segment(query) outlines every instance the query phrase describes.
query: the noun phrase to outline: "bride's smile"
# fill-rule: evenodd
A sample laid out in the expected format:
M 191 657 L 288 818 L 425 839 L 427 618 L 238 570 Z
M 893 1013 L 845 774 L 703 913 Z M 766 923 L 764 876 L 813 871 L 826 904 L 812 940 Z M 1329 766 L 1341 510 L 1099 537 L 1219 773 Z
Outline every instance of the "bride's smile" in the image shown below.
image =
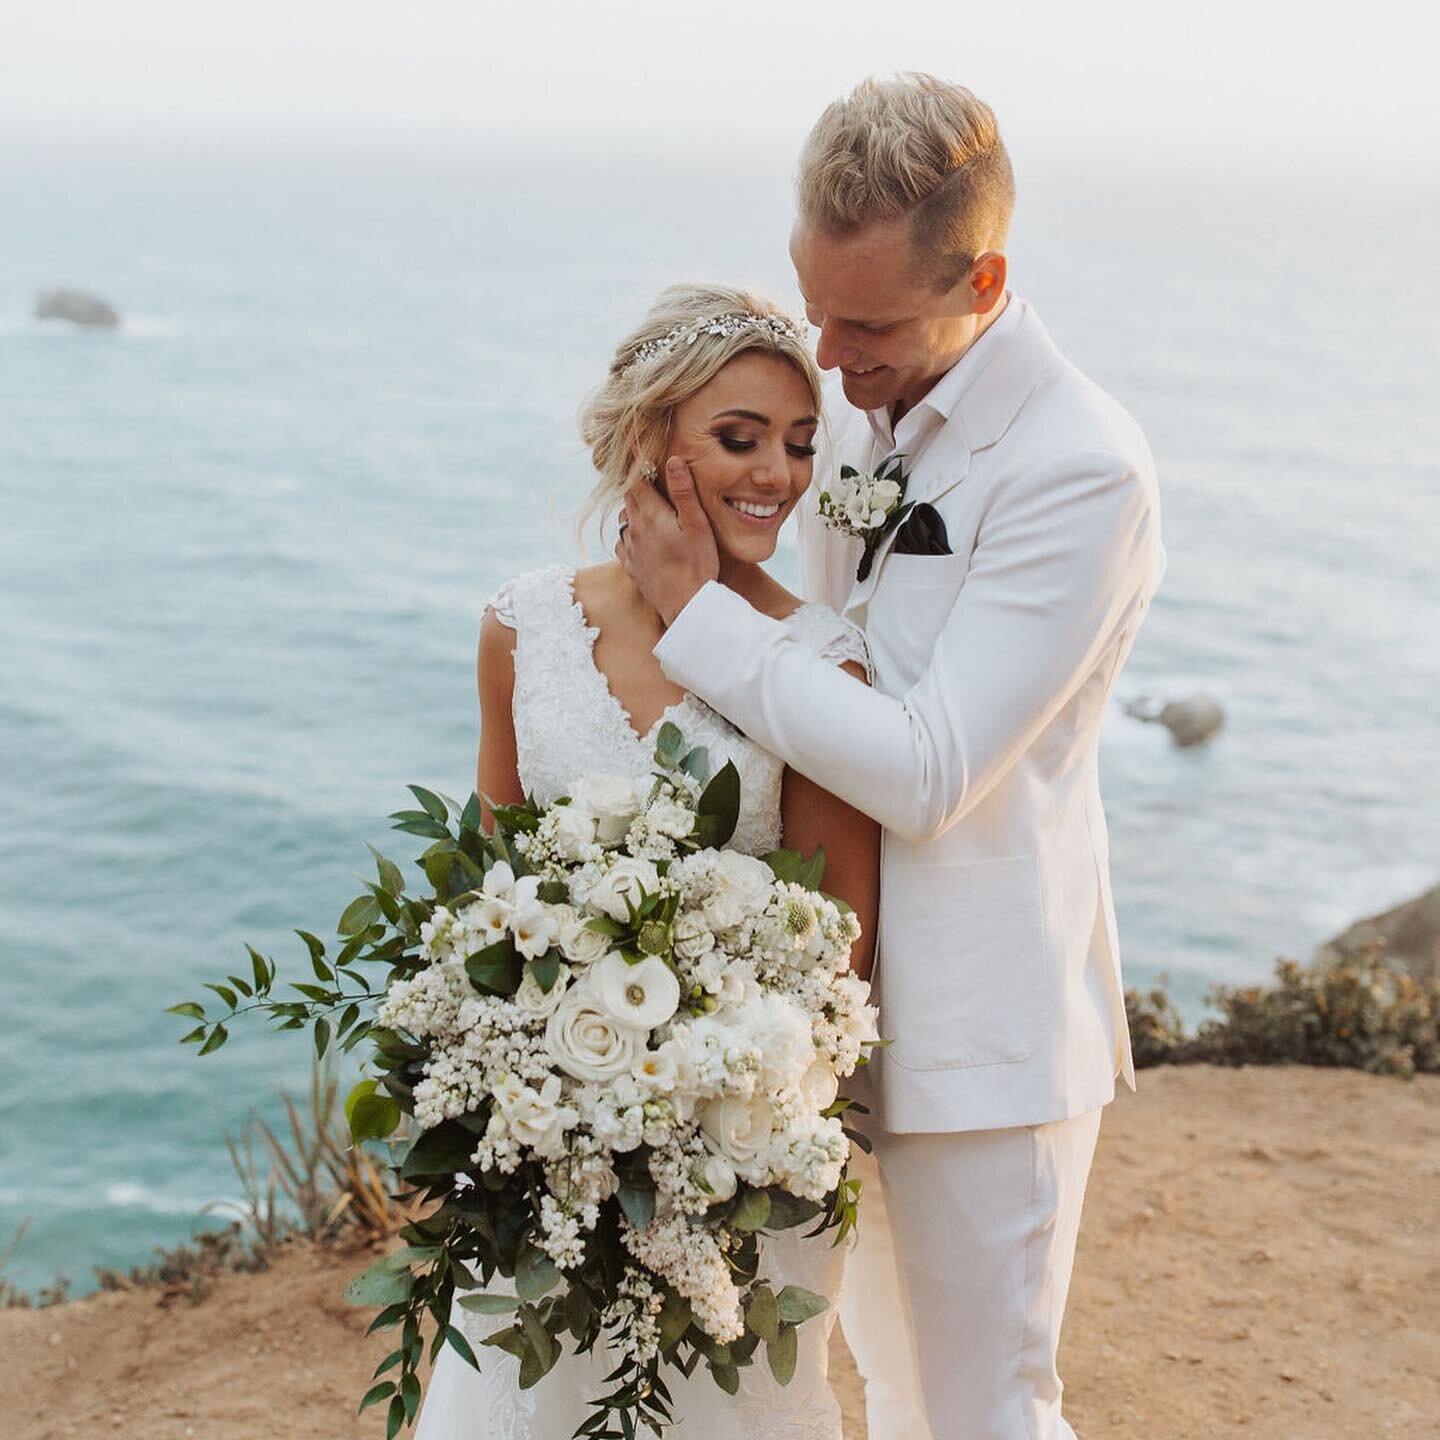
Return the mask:
M 776 355 L 751 351 L 730 361 L 710 382 L 676 407 L 670 451 L 689 462 L 701 505 L 714 530 L 721 559 L 753 565 L 773 555 L 779 530 L 811 482 L 817 417 L 809 385 L 792 363 Z

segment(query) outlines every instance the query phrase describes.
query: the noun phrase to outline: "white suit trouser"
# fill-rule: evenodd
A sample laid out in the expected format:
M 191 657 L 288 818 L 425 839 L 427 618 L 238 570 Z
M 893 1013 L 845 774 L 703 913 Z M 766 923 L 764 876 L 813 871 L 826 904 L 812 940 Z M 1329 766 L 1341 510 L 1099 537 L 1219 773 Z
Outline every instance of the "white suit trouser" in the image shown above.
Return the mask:
M 852 1172 L 863 1179 L 857 1242 L 847 1261 L 839 1320 L 865 1383 L 869 1440 L 1074 1440 L 1062 1413 L 1056 1358 L 1087 1179 L 1102 1117 L 1099 1110 L 1067 1120 L 1033 1127 L 947 1134 L 873 1134 L 875 1155 L 853 1151 Z

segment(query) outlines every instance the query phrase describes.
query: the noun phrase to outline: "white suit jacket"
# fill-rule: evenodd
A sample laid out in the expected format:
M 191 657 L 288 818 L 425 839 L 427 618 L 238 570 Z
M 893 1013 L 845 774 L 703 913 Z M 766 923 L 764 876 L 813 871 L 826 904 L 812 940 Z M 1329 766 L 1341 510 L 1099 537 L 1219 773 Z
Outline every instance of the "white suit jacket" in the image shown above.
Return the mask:
M 906 498 L 933 504 L 945 523 L 951 554 L 892 554 L 892 533 L 863 583 L 854 581 L 860 545 L 823 525 L 813 502 L 828 469 L 844 461 L 866 471 L 883 455 L 866 415 L 842 405 L 801 518 L 806 597 L 828 602 L 866 629 L 876 671 L 873 690 L 789 639 L 786 628 L 713 581 L 695 596 L 655 648 L 666 672 L 792 766 L 885 826 L 875 980 L 883 1035 L 892 1041 L 871 1064 L 879 1122 L 894 1132 L 949 1132 L 1045 1123 L 1093 1110 L 1112 1099 L 1117 1072 L 1133 1083 L 1096 757 L 1102 712 L 1165 566 L 1151 453 L 1132 417 L 1060 355 L 1032 309 L 1013 295 L 1006 310 L 931 393 L 938 426 L 913 460 Z

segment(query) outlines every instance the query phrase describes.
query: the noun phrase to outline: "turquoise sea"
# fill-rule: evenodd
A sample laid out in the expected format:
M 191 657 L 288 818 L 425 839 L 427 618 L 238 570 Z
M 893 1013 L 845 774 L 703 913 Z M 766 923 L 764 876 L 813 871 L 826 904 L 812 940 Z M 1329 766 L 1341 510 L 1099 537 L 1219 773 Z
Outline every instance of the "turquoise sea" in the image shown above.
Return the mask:
M 255 1031 L 199 1062 L 164 1009 L 243 961 L 242 940 L 299 961 L 293 925 L 327 932 L 368 864 L 367 839 L 401 860 L 419 845 L 386 829 L 407 780 L 467 794 L 476 732 L 472 650 L 484 597 L 509 574 L 569 551 L 569 515 L 588 480 L 572 417 L 615 340 L 662 282 L 688 276 L 748 280 L 790 296 L 783 168 L 512 165 L 314 159 L 90 161 L 70 157 L 0 159 L 0 1077 L 0 1248 L 24 1216 L 33 1222 L 7 1278 L 34 1288 L 60 1270 L 85 1289 L 91 1264 L 135 1264 L 237 1191 L 221 1137 L 309 1073 L 304 1045 Z M 1440 203 L 1433 176 L 1394 183 L 1175 167 L 1103 174 L 1023 162 L 1013 277 L 1072 357 L 1135 411 L 1162 466 L 1171 572 L 1121 685 L 1121 698 L 1206 688 L 1225 704 L 1229 725 L 1207 750 L 1184 753 L 1116 708 L 1102 757 L 1127 970 L 1133 984 L 1167 977 L 1193 1019 L 1211 982 L 1263 979 L 1277 954 L 1301 955 L 1352 918 L 1434 883 L 1440 870 L 1440 427 L 1435 242 Z M 129 317 L 117 334 L 77 333 L 28 319 L 34 291 L 58 283 L 95 288 Z

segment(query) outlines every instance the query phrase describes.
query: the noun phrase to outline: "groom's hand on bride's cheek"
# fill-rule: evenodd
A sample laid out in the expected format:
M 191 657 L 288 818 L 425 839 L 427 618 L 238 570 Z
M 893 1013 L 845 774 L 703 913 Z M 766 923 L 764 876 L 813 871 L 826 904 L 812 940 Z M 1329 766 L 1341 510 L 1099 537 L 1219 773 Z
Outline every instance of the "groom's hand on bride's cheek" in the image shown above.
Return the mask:
M 712 529 L 700 503 L 688 464 L 674 456 L 666 464 L 666 498 L 651 483 L 639 482 L 627 494 L 616 556 L 668 625 L 703 585 L 719 576 L 718 554 Z

